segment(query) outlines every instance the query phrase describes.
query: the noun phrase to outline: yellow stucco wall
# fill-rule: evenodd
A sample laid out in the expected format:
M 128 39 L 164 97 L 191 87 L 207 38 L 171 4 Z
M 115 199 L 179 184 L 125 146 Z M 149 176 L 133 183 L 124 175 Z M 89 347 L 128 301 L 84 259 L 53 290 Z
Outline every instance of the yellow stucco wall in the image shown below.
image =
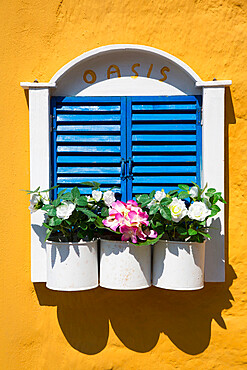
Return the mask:
M 241 0 L 78 0 L 10 0 L 1 2 L 0 58 L 1 106 L 1 241 L 0 245 L 1 275 L 1 340 L 0 347 L 1 357 L 0 368 L 33 370 L 74 369 L 212 369 L 245 368 L 247 363 L 247 309 L 246 292 L 247 278 L 246 217 L 247 143 L 246 100 L 247 82 L 246 55 L 247 47 L 247 0 Z M 189 65 L 203 80 L 222 79 L 232 79 L 231 95 L 227 92 L 226 116 L 228 139 L 226 143 L 229 159 L 226 163 L 226 187 L 229 204 L 228 220 L 227 279 L 225 284 L 207 284 L 204 290 L 196 292 L 170 292 L 152 288 L 143 291 L 116 292 L 99 288 L 93 291 L 71 293 L 53 292 L 46 289 L 42 283 L 33 285 L 30 281 L 30 218 L 28 210 L 28 197 L 18 189 L 29 188 L 29 143 L 28 106 L 25 94 L 19 85 L 20 81 L 48 81 L 59 68 L 78 55 L 96 47 L 115 43 L 132 43 L 153 46 L 173 54 Z

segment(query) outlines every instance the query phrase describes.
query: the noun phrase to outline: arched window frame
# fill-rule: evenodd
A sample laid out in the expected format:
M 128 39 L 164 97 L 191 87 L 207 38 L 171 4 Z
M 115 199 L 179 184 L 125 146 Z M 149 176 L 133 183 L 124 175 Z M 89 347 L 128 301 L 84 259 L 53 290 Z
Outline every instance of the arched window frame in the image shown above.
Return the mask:
M 225 87 L 231 85 L 231 80 L 217 81 L 202 81 L 192 69 L 180 60 L 169 54 L 154 48 L 138 45 L 111 45 L 92 50 L 74 59 L 59 70 L 48 83 L 36 83 L 22 82 L 21 86 L 29 91 L 30 149 L 30 188 L 33 189 L 39 186 L 44 189 L 50 187 L 51 169 L 50 136 L 51 123 L 50 110 L 50 97 L 56 95 L 56 91 L 63 78 L 68 78 L 75 68 L 86 61 L 116 52 L 124 52 L 129 51 L 142 52 L 162 58 L 167 61 L 186 74 L 191 80 L 196 88 L 200 88 L 202 99 L 202 185 L 206 182 L 224 194 L 224 105 Z M 224 217 L 223 210 L 214 222 L 219 230 L 212 230 L 212 240 L 207 242 L 205 270 L 205 281 L 212 282 L 221 282 L 225 280 L 225 255 L 224 236 L 225 232 Z M 35 213 L 31 215 L 31 281 L 36 282 L 46 282 L 46 253 L 44 239 L 44 231 L 41 227 L 43 220 L 43 214 Z M 152 96 L 158 93 L 154 91 Z

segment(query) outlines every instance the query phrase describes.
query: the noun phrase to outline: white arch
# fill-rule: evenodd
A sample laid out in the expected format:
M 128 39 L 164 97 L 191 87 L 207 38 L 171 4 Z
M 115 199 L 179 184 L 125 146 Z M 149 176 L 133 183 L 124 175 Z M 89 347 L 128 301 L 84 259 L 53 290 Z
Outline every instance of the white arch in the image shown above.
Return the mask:
M 146 46 L 134 44 L 112 44 L 114 45 L 109 45 L 97 48 L 84 53 L 69 62 L 56 72 L 54 76 L 51 79 L 49 83 L 55 84 L 64 76 L 68 73 L 76 66 L 80 63 L 86 61 L 90 59 L 112 53 L 118 51 L 118 52 L 123 51 L 121 52 L 130 51 L 140 51 L 156 55 L 162 57 L 167 61 L 169 61 L 178 67 L 191 77 L 195 82 L 202 82 L 199 76 L 186 64 L 179 59 L 168 53 L 153 47 Z

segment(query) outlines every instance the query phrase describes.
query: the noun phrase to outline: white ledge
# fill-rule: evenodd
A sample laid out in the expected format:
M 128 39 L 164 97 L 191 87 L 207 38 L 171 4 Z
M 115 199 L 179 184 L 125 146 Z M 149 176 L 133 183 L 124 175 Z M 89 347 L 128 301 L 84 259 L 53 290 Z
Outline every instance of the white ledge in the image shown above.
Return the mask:
M 232 85 L 232 81 L 230 80 L 218 80 L 220 81 L 214 80 L 216 81 L 198 81 L 194 84 L 198 87 L 217 87 L 228 86 Z
M 50 83 L 52 82 L 45 83 L 31 82 L 33 83 L 29 82 L 21 82 L 20 85 L 23 89 L 36 88 L 54 88 L 56 87 L 56 83 Z

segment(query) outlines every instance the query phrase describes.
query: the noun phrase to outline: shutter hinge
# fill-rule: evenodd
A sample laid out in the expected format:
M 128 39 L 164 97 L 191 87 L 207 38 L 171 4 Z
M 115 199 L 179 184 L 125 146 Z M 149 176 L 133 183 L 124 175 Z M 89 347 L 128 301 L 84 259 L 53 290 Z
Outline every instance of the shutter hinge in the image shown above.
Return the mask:
M 197 111 L 199 123 L 201 124 L 202 127 L 203 125 L 203 119 L 202 115 L 203 109 L 202 108 L 198 108 Z
M 54 117 L 51 113 L 50 115 L 50 132 L 56 131 L 56 127 L 53 126 L 53 121 Z

